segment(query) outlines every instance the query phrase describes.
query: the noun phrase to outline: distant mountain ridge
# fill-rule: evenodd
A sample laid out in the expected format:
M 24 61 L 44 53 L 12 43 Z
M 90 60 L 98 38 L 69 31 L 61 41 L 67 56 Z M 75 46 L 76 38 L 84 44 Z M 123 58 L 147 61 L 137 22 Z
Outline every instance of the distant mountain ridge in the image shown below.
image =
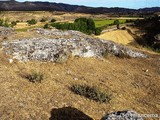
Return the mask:
M 8 1 L 0 1 L 0 10 L 3 11 L 57 11 L 70 12 L 87 13 L 101 14 L 106 13 L 147 13 L 156 12 L 160 12 L 160 7 L 146 8 L 144 8 L 136 10 L 136 9 L 123 8 L 113 7 L 115 8 L 98 7 L 91 7 L 75 5 L 72 5 L 60 3 L 40 2 L 19 2 L 12 0 Z

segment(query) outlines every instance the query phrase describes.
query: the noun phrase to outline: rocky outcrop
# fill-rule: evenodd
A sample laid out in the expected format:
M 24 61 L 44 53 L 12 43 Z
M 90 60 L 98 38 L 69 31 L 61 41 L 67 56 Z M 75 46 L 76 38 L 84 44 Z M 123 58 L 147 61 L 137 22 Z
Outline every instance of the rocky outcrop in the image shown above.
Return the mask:
M 104 116 L 101 120 L 143 120 L 143 118 L 134 111 L 127 110 L 125 111 L 120 111 L 111 113 Z
M 17 59 L 21 61 L 37 60 L 44 61 L 54 61 L 52 62 L 67 60 L 70 55 L 74 56 L 85 57 L 103 57 L 103 55 L 107 52 L 109 52 L 117 56 L 123 56 L 123 55 L 131 57 L 141 57 L 145 58 L 148 56 L 140 52 L 138 52 L 129 48 L 115 43 L 110 41 L 102 40 L 92 37 L 89 36 L 77 31 L 63 31 L 55 29 L 50 30 L 38 29 L 34 29 L 37 33 L 42 35 L 44 37 L 38 38 L 24 39 L 9 41 L 3 42 L 2 46 L 4 50 L 7 54 L 12 55 L 14 59 Z M 56 38 L 48 38 L 44 36 L 53 36 Z

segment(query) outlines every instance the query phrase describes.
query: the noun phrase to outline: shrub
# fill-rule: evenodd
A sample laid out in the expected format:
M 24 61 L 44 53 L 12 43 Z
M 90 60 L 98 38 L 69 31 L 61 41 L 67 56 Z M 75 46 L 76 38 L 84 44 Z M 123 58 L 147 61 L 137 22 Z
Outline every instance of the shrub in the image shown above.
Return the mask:
M 72 91 L 77 94 L 85 97 L 95 101 L 98 102 L 102 103 L 109 102 L 111 99 L 111 95 L 109 95 L 99 90 L 99 88 L 95 87 L 91 87 L 84 85 L 74 85 L 71 87 L 71 91 Z
M 1 18 L 0 20 L 0 26 L 3 26 L 3 22 L 4 22 Z
M 23 75 L 22 77 L 23 77 L 29 80 L 29 81 L 34 83 L 39 82 L 40 83 L 43 79 L 44 78 L 43 74 L 38 72 L 39 73 L 35 72 L 31 72 L 33 73 Z
M 46 22 L 47 20 L 47 18 L 43 18 L 39 21 L 42 22 Z
M 51 22 L 56 22 L 56 20 L 55 19 L 51 19 Z
M 28 20 L 27 22 L 29 25 L 33 25 L 37 23 L 38 22 L 34 19 L 30 19 L 32 20 Z
M 45 29 L 49 28 L 49 24 L 47 23 L 42 27 Z
M 11 27 L 12 27 L 16 26 L 17 22 L 13 21 L 11 23 Z
M 96 28 L 95 31 L 95 35 L 100 35 L 102 31 L 102 29 L 100 28 Z
M 8 20 L 5 20 L 5 21 L 1 19 L 0 20 L 0 26 L 9 27 Z

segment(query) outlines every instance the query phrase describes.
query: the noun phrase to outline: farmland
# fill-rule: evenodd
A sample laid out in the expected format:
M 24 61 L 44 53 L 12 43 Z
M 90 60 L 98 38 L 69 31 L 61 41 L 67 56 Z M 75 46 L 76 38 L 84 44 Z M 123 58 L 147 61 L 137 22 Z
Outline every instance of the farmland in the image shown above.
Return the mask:
M 96 19 L 94 20 L 95 22 L 96 27 L 102 27 L 108 25 L 112 25 L 114 23 L 115 19 L 98 19 L 100 20 Z M 120 24 L 122 24 L 126 22 L 126 19 L 119 19 Z

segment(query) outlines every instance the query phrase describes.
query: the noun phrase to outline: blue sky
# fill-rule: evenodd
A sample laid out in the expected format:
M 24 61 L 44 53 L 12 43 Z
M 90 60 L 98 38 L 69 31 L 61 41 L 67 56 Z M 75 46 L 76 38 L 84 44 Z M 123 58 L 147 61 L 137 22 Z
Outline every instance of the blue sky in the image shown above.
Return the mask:
M 82 5 L 96 7 L 118 7 L 133 8 L 138 9 L 136 8 L 152 7 L 160 7 L 160 0 L 27 0 L 28 1 L 48 1 L 50 2 L 65 3 L 69 4 Z M 25 0 L 18 0 L 16 1 L 22 1 L 20 2 L 27 1 Z

